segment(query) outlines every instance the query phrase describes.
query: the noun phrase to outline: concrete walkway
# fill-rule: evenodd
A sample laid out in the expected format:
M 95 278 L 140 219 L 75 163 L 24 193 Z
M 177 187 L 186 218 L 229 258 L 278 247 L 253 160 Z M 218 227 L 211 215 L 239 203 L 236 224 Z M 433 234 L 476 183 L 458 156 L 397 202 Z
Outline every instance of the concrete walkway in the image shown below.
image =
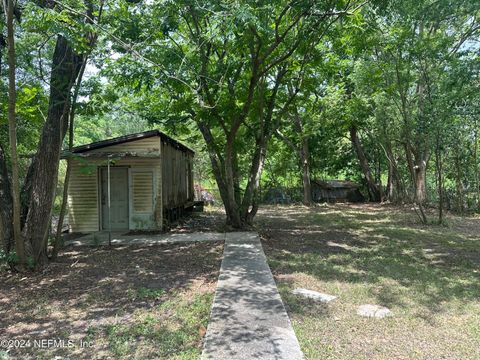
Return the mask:
M 200 232 L 188 233 L 174 233 L 156 234 L 134 235 L 128 235 L 123 232 L 112 232 L 111 237 L 111 241 L 112 245 L 154 244 L 162 244 L 188 242 L 203 241 L 225 241 L 225 233 Z M 65 241 L 65 246 L 89 246 L 108 245 L 109 233 L 101 231 L 101 232 L 91 233 L 76 239 Z
M 242 359 L 286 359 L 290 360 L 303 359 L 303 355 L 279 294 L 257 234 L 249 232 L 241 233 L 227 233 L 223 259 L 210 320 L 206 334 L 202 359 L 229 360 Z

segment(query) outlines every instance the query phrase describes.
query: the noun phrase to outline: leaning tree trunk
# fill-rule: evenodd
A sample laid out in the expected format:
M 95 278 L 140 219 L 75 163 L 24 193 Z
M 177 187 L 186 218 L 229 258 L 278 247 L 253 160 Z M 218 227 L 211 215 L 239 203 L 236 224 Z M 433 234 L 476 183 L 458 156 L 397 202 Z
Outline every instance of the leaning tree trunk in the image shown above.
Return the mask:
M 43 128 L 37 153 L 31 165 L 32 174 L 28 197 L 28 209 L 23 230 L 23 236 L 28 246 L 29 254 L 34 260 L 37 265 L 42 265 L 48 260 L 47 253 L 48 230 L 58 177 L 58 171 L 61 148 L 68 124 L 68 115 L 71 89 L 80 69 L 82 58 L 76 54 L 63 36 L 59 34 L 53 56 L 50 84 L 50 92 L 48 113 L 46 122 Z
M 355 126 L 350 126 L 350 138 L 358 158 L 361 168 L 369 189 L 371 196 L 371 200 L 375 202 L 379 202 L 382 200 L 381 191 L 378 185 L 376 184 L 371 172 L 369 164 L 364 151 Z
M 66 207 L 68 199 L 68 189 L 70 180 L 72 165 L 72 161 L 70 157 L 67 160 L 67 167 L 65 176 L 61 207 L 56 231 L 55 240 L 52 253 L 52 259 L 56 259 L 61 245 L 61 237 L 66 210 Z M 84 57 L 77 80 L 69 114 L 69 126 L 68 149 L 71 154 L 74 142 L 74 126 L 75 112 L 78 96 L 87 62 L 87 57 Z
M 241 209 L 241 216 L 242 222 L 249 225 L 253 225 L 253 219 L 258 210 L 258 203 L 257 199 L 258 195 L 258 190 L 260 186 L 260 181 L 264 166 L 266 155 L 266 145 L 268 142 L 269 137 L 266 137 L 263 132 L 256 140 L 256 144 L 255 151 L 250 169 L 249 180 L 243 197 Z
M 203 120 L 197 122 L 198 127 L 204 138 L 207 147 L 212 169 L 224 206 L 227 218 L 227 223 L 231 225 L 231 220 L 234 212 L 238 211 L 234 201 L 230 201 L 230 198 L 235 198 L 235 196 L 229 195 L 228 185 L 227 185 L 225 173 L 226 163 L 221 153 L 215 144 L 215 140 L 210 129 Z M 233 188 L 230 193 L 235 192 Z

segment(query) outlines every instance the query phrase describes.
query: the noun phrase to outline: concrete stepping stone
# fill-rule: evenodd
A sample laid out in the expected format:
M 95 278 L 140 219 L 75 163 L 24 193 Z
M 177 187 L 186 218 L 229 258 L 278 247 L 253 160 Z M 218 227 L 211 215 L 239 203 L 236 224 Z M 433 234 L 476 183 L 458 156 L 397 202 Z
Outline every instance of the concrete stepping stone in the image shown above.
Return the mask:
M 302 288 L 297 288 L 292 291 L 293 294 L 302 296 L 306 298 L 312 299 L 319 302 L 327 303 L 337 298 L 336 296 L 331 295 L 315 291 Z
M 357 314 L 364 317 L 383 318 L 390 316 L 394 315 L 393 314 L 388 308 L 382 306 L 369 304 L 363 304 L 365 305 L 360 305 L 357 310 Z

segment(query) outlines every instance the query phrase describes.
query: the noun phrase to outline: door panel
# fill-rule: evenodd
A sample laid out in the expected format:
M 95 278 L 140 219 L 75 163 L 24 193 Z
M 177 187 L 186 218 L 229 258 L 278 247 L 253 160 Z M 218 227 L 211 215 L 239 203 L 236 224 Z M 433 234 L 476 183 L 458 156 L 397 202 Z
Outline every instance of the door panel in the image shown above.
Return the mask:
M 128 230 L 129 226 L 129 207 L 128 200 L 129 196 L 128 191 L 128 168 L 118 168 L 110 167 L 110 184 L 111 204 L 110 209 L 111 221 L 109 225 L 108 196 L 108 176 L 106 168 L 102 168 L 101 173 L 102 195 L 101 199 L 102 211 L 102 229 L 108 230 L 110 225 L 112 230 Z

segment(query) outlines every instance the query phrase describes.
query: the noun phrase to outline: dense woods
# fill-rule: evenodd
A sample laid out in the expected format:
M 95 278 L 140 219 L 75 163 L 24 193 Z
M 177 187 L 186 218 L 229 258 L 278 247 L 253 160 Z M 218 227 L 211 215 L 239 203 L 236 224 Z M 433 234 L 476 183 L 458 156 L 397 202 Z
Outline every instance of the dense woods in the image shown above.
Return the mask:
M 19 268 L 38 268 L 48 262 L 48 243 L 55 243 L 51 227 L 51 215 L 65 212 L 63 190 L 65 167 L 59 163 L 61 150 L 80 144 L 157 127 L 183 140 L 196 150 L 197 183 L 216 182 L 229 224 L 235 228 L 250 227 L 267 189 L 298 189 L 291 200 L 311 205 L 311 179 L 343 179 L 359 182 L 368 200 L 412 204 L 421 222 L 443 221 L 443 211 L 480 212 L 480 57 L 480 7 L 475 0 L 358 1 L 354 0 L 304 1 L 213 1 L 71 0 L 3 0 L 0 39 L 1 116 L 0 121 L 0 238 L 4 257 Z M 437 209 L 434 220 L 427 209 Z

